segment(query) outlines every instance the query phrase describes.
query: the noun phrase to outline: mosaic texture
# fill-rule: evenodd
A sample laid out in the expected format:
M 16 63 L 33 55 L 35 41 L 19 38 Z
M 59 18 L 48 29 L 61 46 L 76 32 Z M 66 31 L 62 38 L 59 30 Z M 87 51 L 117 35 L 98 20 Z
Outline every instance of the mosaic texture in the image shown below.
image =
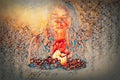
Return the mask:
M 10 0 L 5 1 L 1 1 L 0 10 L 1 11 L 0 16 L 0 80 L 52 80 L 50 79 L 59 80 L 78 80 L 83 79 L 87 80 L 91 79 L 96 80 L 118 80 L 120 79 L 119 74 L 119 64 L 117 64 L 119 60 L 120 36 L 120 31 L 119 27 L 120 23 L 120 16 L 119 18 L 120 10 L 119 12 L 120 5 L 120 1 L 118 0 L 108 0 L 104 1 L 96 0 L 97 1 L 91 0 L 92 1 L 86 0 L 55 0 L 47 1 L 49 0 L 41 1 L 43 0 L 29 1 L 24 0 L 20 1 L 13 1 L 13 4 Z M 72 55 L 71 59 L 80 59 L 86 61 L 86 68 L 84 68 L 77 70 L 67 70 L 59 68 L 56 68 L 52 70 L 42 70 L 36 67 L 32 68 L 30 68 L 34 66 L 28 64 L 29 58 L 29 52 L 32 56 L 30 57 L 42 58 L 46 58 L 50 55 L 47 53 L 51 52 L 50 46 L 51 47 L 54 43 L 54 38 L 52 33 L 52 29 L 51 32 L 50 30 L 51 36 L 47 37 L 47 36 L 44 32 L 50 20 L 50 15 L 54 9 L 54 7 L 58 5 L 58 4 L 62 4 L 68 7 L 69 16 L 72 18 L 71 26 L 68 30 L 69 38 L 69 47 L 66 47 Z

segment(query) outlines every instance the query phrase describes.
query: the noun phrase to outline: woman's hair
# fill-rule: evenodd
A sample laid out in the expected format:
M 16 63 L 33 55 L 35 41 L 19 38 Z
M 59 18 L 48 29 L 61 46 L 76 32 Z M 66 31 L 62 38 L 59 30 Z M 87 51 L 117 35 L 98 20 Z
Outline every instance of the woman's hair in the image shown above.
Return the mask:
M 54 6 L 54 8 L 53 6 L 50 14 L 50 16 L 49 21 L 47 27 L 49 26 L 50 28 L 51 24 L 52 15 L 56 8 L 57 9 L 61 9 L 66 11 L 67 12 L 67 16 L 71 18 L 72 20 L 72 10 L 70 9 L 69 8 L 65 3 L 61 2 L 60 3 L 56 3 Z

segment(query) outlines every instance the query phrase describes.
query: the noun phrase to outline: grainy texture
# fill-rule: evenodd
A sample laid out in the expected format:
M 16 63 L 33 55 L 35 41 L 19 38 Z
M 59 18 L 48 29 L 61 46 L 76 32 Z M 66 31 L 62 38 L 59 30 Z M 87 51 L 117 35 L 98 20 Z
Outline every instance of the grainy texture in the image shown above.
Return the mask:
M 86 59 L 87 63 L 87 67 L 85 69 L 74 71 L 66 71 L 62 69 L 48 70 L 42 70 L 34 68 L 29 68 L 27 65 L 28 50 L 30 43 L 31 40 L 34 34 L 33 34 L 31 30 L 27 27 L 29 25 L 19 25 L 18 27 L 14 27 L 17 25 L 12 26 L 13 23 L 14 25 L 16 20 L 9 19 L 9 16 L 7 19 L 3 19 L 0 15 L 0 80 L 78 80 L 82 79 L 87 80 L 118 80 L 120 79 L 119 74 L 120 76 L 119 67 L 120 51 L 119 53 L 120 45 L 120 16 L 119 18 L 120 12 L 120 1 L 118 0 L 108 0 L 104 1 L 98 0 L 90 0 L 92 1 L 84 0 L 71 0 L 71 3 L 74 7 L 76 11 L 77 18 L 79 19 L 79 24 L 84 31 L 85 28 L 90 35 L 91 36 L 89 40 L 85 43 L 85 51 L 78 55 L 82 58 Z M 48 54 L 42 54 L 42 56 L 46 55 Z M 15 4 L 19 4 L 16 1 Z M 2 9 L 5 6 L 1 6 Z M 69 0 L 64 0 L 67 1 Z M 0 1 L 3 2 L 5 1 Z M 75 50 L 77 49 L 76 47 Z

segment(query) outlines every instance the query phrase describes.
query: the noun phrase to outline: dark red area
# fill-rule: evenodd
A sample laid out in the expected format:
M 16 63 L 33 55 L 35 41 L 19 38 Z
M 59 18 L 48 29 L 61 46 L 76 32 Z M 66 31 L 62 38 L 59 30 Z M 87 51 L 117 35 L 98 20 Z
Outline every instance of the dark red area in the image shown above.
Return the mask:
M 44 69 L 49 70 L 53 69 L 60 68 L 67 70 L 75 70 L 83 68 L 87 67 L 86 66 L 86 62 L 80 59 L 74 59 L 67 61 L 66 65 L 64 66 L 61 65 L 60 60 L 56 59 L 58 58 L 54 59 L 52 59 L 49 55 L 49 57 L 45 59 L 46 58 L 40 59 L 42 60 L 38 59 L 31 59 L 31 61 L 29 65 L 29 66 L 33 68 L 33 67 L 37 67 L 44 70 Z
M 60 52 L 65 54 L 69 54 L 70 53 L 66 51 L 66 45 L 67 47 L 66 40 L 64 39 L 60 39 L 62 40 L 55 40 L 54 44 L 53 45 L 53 54 L 56 50 L 60 50 Z

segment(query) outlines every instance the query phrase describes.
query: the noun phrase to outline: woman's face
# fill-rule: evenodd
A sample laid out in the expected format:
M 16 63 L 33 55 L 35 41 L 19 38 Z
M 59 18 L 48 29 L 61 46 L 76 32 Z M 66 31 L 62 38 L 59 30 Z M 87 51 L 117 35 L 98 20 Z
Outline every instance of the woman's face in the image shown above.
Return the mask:
M 68 12 L 63 8 L 55 8 L 55 11 L 54 9 L 51 19 L 52 17 L 52 26 L 59 29 L 60 27 L 60 29 L 68 26 L 69 22 L 68 24 Z

